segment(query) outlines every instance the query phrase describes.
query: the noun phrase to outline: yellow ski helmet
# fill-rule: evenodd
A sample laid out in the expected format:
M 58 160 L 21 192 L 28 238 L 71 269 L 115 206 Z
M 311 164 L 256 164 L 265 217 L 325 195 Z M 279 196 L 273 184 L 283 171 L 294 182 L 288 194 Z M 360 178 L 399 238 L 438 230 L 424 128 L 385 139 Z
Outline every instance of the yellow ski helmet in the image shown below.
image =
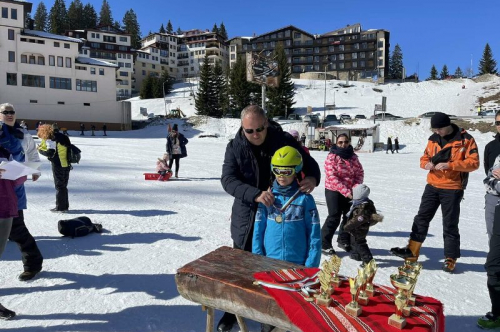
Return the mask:
M 293 168 L 295 171 L 295 173 L 299 173 L 302 169 L 303 163 L 302 157 L 299 151 L 293 147 L 289 146 L 284 146 L 276 151 L 272 158 L 271 163 L 271 168 L 274 169 L 275 167 L 286 168 Z

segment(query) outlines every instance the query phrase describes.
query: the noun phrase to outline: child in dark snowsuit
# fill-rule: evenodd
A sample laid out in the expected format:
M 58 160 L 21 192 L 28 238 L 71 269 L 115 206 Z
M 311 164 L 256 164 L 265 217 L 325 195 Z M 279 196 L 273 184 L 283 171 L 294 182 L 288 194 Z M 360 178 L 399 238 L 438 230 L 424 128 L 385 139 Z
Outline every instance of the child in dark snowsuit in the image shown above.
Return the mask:
M 366 238 L 369 228 L 374 225 L 383 220 L 383 216 L 378 214 L 377 213 L 373 202 L 368 197 L 370 193 L 369 187 L 364 184 L 360 184 L 353 188 L 353 199 L 351 208 L 347 215 L 348 220 L 344 228 L 345 231 L 351 234 L 351 240 L 352 250 L 350 258 L 361 261 L 366 264 L 374 258 L 367 244 Z

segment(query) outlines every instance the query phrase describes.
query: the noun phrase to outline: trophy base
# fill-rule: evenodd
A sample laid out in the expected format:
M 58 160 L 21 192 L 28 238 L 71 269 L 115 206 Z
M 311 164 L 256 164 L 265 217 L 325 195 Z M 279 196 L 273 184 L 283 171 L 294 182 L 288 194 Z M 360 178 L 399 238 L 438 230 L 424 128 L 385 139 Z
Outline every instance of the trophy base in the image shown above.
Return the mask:
M 416 298 L 415 296 L 411 296 L 410 298 L 409 296 L 408 303 L 409 304 L 413 306 L 415 305 Z
M 405 306 L 402 311 L 402 312 L 405 317 L 409 317 L 411 313 L 411 306 L 409 305 L 407 306 Z
M 366 293 L 368 297 L 373 297 L 375 292 L 374 290 L 366 290 Z
M 369 300 L 368 296 L 364 296 L 360 295 L 359 294 L 357 302 L 362 305 L 368 305 Z
M 354 317 L 358 317 L 362 312 L 362 308 L 360 306 L 356 307 L 351 306 L 351 304 L 349 304 L 345 306 L 345 312 L 349 315 Z
M 405 327 L 406 323 L 406 319 L 402 317 L 400 319 L 396 314 L 392 314 L 389 318 L 388 320 L 388 324 L 398 329 L 402 329 Z
M 326 298 L 327 299 L 320 297 L 316 297 L 316 304 L 317 304 L 321 306 L 327 307 L 331 305 L 332 299 L 330 297 Z

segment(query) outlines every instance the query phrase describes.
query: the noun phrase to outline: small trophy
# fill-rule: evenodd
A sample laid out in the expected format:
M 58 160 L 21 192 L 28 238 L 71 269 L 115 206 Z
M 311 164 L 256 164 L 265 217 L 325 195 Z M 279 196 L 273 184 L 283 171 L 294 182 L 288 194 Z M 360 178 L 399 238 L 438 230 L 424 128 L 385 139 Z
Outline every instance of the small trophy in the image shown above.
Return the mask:
M 362 280 L 362 283 L 360 287 L 360 291 L 358 297 L 358 303 L 362 305 L 368 305 L 369 299 L 367 295 L 366 290 L 368 280 L 368 276 L 365 269 L 358 269 L 358 274 L 359 280 Z
M 365 267 L 367 275 L 367 280 L 366 293 L 369 297 L 373 297 L 374 293 L 373 280 L 378 269 L 376 262 L 373 258 Z
M 396 313 L 391 315 L 388 320 L 388 324 L 399 329 L 403 329 L 406 324 L 406 320 L 403 316 L 403 308 L 407 305 L 408 299 L 407 295 L 409 289 L 413 287 L 415 283 L 415 280 L 409 277 L 397 274 L 390 275 L 391 284 L 399 291 L 395 296 Z
M 326 307 L 330 305 L 332 301 L 331 296 L 333 292 L 332 282 L 332 278 L 333 266 L 330 261 L 324 261 L 321 269 L 319 273 L 320 289 L 319 294 L 315 295 L 316 301 L 317 304 Z
M 413 275 L 408 275 L 413 278 L 417 281 L 417 279 L 423 267 L 421 263 L 408 261 L 409 260 L 405 260 L 405 264 L 404 267 L 407 268 L 411 269 L 413 273 Z M 413 296 L 414 289 L 416 285 L 410 290 L 409 295 L 409 304 L 411 305 L 415 305 L 415 300 L 416 300 L 415 296 Z
M 330 258 L 330 262 L 333 268 L 333 272 L 332 285 L 335 287 L 339 287 L 341 282 L 340 277 L 339 279 L 339 274 L 341 263 L 341 258 L 339 257 L 340 256 L 334 255 Z
M 351 297 L 352 301 L 346 305 L 345 309 L 346 313 L 352 316 L 356 317 L 360 315 L 362 311 L 361 307 L 358 303 L 358 297 L 361 290 L 361 286 L 365 283 L 365 280 L 361 280 L 362 278 L 366 278 L 365 274 L 361 273 L 355 278 L 349 278 L 350 289 Z

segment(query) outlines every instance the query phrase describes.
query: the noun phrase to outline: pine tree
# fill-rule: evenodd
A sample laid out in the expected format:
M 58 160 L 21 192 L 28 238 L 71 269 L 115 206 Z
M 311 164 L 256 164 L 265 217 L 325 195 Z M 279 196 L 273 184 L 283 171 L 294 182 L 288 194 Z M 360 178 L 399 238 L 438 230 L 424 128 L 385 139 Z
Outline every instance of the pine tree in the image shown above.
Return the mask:
M 172 91 L 175 80 L 174 78 L 169 76 L 169 73 L 165 70 L 164 70 L 160 78 L 162 86 L 162 97 L 167 95 Z
M 226 76 L 222 67 L 217 61 L 213 69 L 213 81 L 212 86 L 214 99 L 213 108 L 211 109 L 210 116 L 217 117 L 222 117 L 228 108 L 227 85 L 226 80 Z
M 114 22 L 112 15 L 110 6 L 107 0 L 103 0 L 99 16 L 99 26 L 113 26 L 113 22 Z
M 228 40 L 228 37 L 227 32 L 225 26 L 223 22 L 221 22 L 219 29 L 219 33 L 224 40 Z
M 219 31 L 218 27 L 216 23 L 214 23 L 214 25 L 212 29 L 212 32 L 219 33 Z
M 438 78 L 438 72 L 435 66 L 436 65 L 433 65 L 430 72 L 430 76 L 429 79 L 432 80 L 437 80 Z
M 132 48 L 138 49 L 142 46 L 141 45 L 140 41 L 141 37 L 140 27 L 138 22 L 137 17 L 133 9 L 129 9 L 125 14 L 123 20 L 123 28 L 124 32 L 130 34 L 131 36 L 131 44 Z
M 169 20 L 167 24 L 166 31 L 167 33 L 172 34 L 173 32 L 173 27 L 170 20 Z
M 184 33 L 183 32 L 179 26 L 176 32 L 179 36 L 180 35 Z
M 241 57 L 237 57 L 236 62 L 232 68 L 229 73 L 229 77 L 228 94 L 230 108 L 234 114 L 235 110 L 238 113 L 251 103 L 252 100 L 250 83 L 247 80 L 246 67 L 245 60 Z
M 462 71 L 460 67 L 457 67 L 456 72 L 455 70 L 454 77 L 456 78 L 460 78 L 464 77 L 464 73 Z
M 166 31 L 162 22 L 160 29 L 159 28 L 159 33 L 165 33 Z
M 402 79 L 403 73 L 403 56 L 402 51 L 398 43 L 396 45 L 390 58 L 389 67 L 389 72 L 390 78 L 395 79 Z
M 153 98 L 153 87 L 154 83 L 152 78 L 151 76 L 147 76 L 142 82 L 142 84 L 140 92 L 140 99 L 148 99 Z
M 68 20 L 66 8 L 64 0 L 55 0 L 55 1 L 50 11 L 49 16 L 49 32 L 55 34 L 63 35 L 68 26 Z
M 496 66 L 497 64 L 493 57 L 492 51 L 488 43 L 487 43 L 484 49 L 482 58 L 481 59 L 479 63 L 479 73 L 480 75 L 487 74 L 496 74 L 497 72 Z
M 293 81 L 291 79 L 291 72 L 284 49 L 282 43 L 279 43 L 276 47 L 273 53 L 273 57 L 278 63 L 280 75 L 279 80 L 279 86 L 275 88 L 271 87 L 267 87 L 267 95 L 268 101 L 266 109 L 269 117 L 285 115 L 285 112 L 291 113 L 293 110 L 295 90 Z
M 449 76 L 449 74 L 448 69 L 446 64 L 445 64 L 442 69 L 441 73 L 440 74 L 440 79 L 443 80 L 448 78 Z
M 48 17 L 47 10 L 45 5 L 43 1 L 38 4 L 34 18 L 34 30 L 43 31 L 47 31 L 47 23 Z
M 212 86 L 213 78 L 213 72 L 208 61 L 208 56 L 206 53 L 205 55 L 202 67 L 200 71 L 200 76 L 198 90 L 195 97 L 195 108 L 198 115 L 210 115 L 211 111 L 213 107 L 214 99 Z
M 115 22 L 114 20 L 113 27 L 114 29 L 118 30 L 122 30 L 122 28 L 120 22 L 116 20 Z
M 88 3 L 84 6 L 83 11 L 82 25 L 81 29 L 84 29 L 95 28 L 97 25 L 98 20 L 97 13 L 94 8 L 90 3 Z
M 70 4 L 67 15 L 68 15 L 68 25 L 70 30 L 78 29 L 82 29 L 83 25 L 83 5 L 81 1 L 79 0 L 73 0 Z

